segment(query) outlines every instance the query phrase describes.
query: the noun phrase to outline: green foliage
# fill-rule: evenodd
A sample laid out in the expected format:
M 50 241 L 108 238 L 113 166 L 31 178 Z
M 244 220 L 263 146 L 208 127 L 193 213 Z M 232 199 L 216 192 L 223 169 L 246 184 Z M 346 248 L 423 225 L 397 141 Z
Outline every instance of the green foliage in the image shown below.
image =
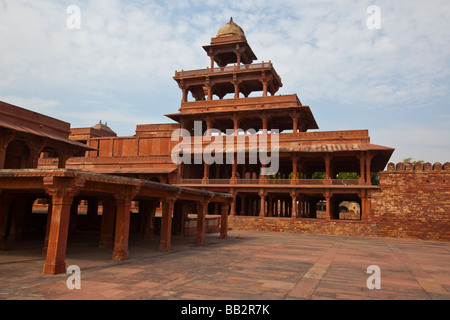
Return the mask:
M 316 172 L 312 174 L 312 179 L 325 179 L 326 173 L 324 172 Z
M 401 161 L 405 164 L 410 163 L 414 164 L 419 163 L 423 164 L 426 162 L 423 160 L 419 160 L 415 161 L 414 158 L 410 157 L 408 158 L 406 158 Z
M 379 177 L 379 173 L 371 173 L 371 181 L 372 185 L 378 185 L 376 186 L 380 185 Z
M 359 174 L 355 172 L 341 172 L 337 175 L 337 179 L 359 179 Z

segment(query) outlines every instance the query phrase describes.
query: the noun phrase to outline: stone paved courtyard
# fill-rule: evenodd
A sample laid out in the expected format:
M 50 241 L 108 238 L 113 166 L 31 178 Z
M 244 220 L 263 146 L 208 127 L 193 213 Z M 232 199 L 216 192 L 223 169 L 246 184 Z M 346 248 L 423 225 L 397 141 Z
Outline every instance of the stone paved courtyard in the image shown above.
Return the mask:
M 149 243 L 132 237 L 129 246 L 130 260 L 123 262 L 111 261 L 112 248 L 97 248 L 96 243 L 97 237 L 87 236 L 68 241 L 67 265 L 78 265 L 81 269 L 81 290 L 69 290 L 66 285 L 67 274 L 52 276 L 42 274 L 44 259 L 41 253 L 42 245 L 38 242 L 10 243 L 7 251 L 0 252 L 0 299 L 65 299 L 94 299 L 135 300 L 140 299 L 163 300 L 282 300 L 319 299 L 368 300 L 389 299 L 416 299 L 429 300 L 450 298 L 450 243 L 442 242 L 398 239 L 268 233 L 233 230 L 229 232 L 229 240 L 218 240 L 218 234 L 207 234 L 205 247 L 193 245 L 193 237 L 173 237 L 173 251 L 169 253 L 157 251 L 157 239 Z M 367 268 L 372 265 L 380 266 L 381 273 L 381 289 L 369 290 L 366 285 L 368 277 Z

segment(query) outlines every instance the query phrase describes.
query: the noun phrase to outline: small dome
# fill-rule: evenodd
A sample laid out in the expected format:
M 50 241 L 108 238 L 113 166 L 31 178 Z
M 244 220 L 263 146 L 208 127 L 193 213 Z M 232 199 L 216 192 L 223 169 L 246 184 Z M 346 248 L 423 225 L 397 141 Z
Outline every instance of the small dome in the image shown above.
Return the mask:
M 237 25 L 237 24 L 233 22 L 233 18 L 230 18 L 230 21 L 221 28 L 218 33 L 216 37 L 223 37 L 235 35 L 245 36 L 245 34 L 242 28 Z

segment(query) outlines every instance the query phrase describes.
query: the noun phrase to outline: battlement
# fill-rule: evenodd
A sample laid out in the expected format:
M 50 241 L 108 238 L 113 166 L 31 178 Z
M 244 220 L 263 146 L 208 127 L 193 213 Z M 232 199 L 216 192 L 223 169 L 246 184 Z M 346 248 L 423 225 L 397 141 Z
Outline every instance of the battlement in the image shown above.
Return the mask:
M 437 172 L 446 171 L 450 172 L 450 162 L 445 162 L 447 163 L 442 164 L 438 162 L 432 164 L 428 162 L 423 164 L 419 163 L 411 164 L 413 163 L 403 163 L 402 162 L 395 164 L 390 162 L 387 167 L 387 172 L 409 173 L 412 172 L 428 172 L 435 171 Z

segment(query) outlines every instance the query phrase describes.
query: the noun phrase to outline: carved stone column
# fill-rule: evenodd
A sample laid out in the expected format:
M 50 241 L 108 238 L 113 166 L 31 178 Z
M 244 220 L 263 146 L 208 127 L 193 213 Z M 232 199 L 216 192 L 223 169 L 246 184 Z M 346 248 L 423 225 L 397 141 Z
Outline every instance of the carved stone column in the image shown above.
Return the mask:
M 360 160 L 360 173 L 359 184 L 361 185 L 365 184 L 365 153 L 361 152 L 361 154 L 356 157 Z
M 0 191 L 0 251 L 5 250 L 5 240 L 8 222 L 9 212 L 11 204 L 13 197 L 9 194 L 7 194 L 1 190 Z
M 264 189 L 260 189 L 258 195 L 259 193 L 260 199 L 260 209 L 259 216 L 262 218 L 264 218 L 265 214 L 265 201 L 266 191 Z
M 228 203 L 222 203 L 221 210 L 221 215 L 220 234 L 220 239 L 227 239 L 228 237 L 228 214 L 230 206 L 230 204 Z
M 327 190 L 323 192 L 323 196 L 325 197 L 326 201 L 326 215 L 325 219 L 327 220 L 331 220 L 332 216 L 332 207 L 331 209 L 332 203 L 331 199 L 332 195 L 332 192 L 328 190 Z
M 116 202 L 116 213 L 115 232 L 114 251 L 112 257 L 113 260 L 119 261 L 128 260 L 128 243 L 129 239 L 130 219 L 130 214 L 132 202 L 134 198 L 138 193 L 140 188 L 137 185 L 132 187 L 127 187 L 121 192 L 114 195 Z
M 325 161 L 326 175 L 324 183 L 328 185 L 330 185 L 332 184 L 331 169 L 331 165 L 332 157 L 330 154 L 326 154 L 324 158 Z
M 142 205 L 142 207 L 144 218 L 144 234 L 145 240 L 150 241 L 151 239 L 154 235 L 154 221 L 157 208 L 159 201 L 151 201 L 147 200 L 149 201 L 140 201 L 140 205 Z
M 115 200 L 111 199 L 103 199 L 103 207 L 101 225 L 100 238 L 98 246 L 101 247 L 113 247 L 114 243 L 114 231 L 115 217 L 116 211 Z
M 198 202 L 197 203 L 197 227 L 196 238 L 195 243 L 199 245 L 203 245 L 205 244 L 206 222 L 206 216 L 208 208 L 209 200 L 211 199 L 205 199 L 205 200 Z
M 171 251 L 171 245 L 172 223 L 172 218 L 174 210 L 174 206 L 176 201 L 178 197 L 174 196 L 170 196 L 163 200 L 162 216 L 161 227 L 161 235 L 159 249 L 161 251 Z
M 371 163 L 372 159 L 375 155 L 376 154 L 368 151 L 366 157 L 366 183 L 367 185 L 371 185 Z
M 65 273 L 66 269 L 65 258 L 67 243 L 68 230 L 70 217 L 70 208 L 72 204 L 74 196 L 78 194 L 84 185 L 85 181 L 83 179 L 75 178 L 69 178 L 45 177 L 43 180 L 46 191 L 46 193 L 52 197 L 52 211 L 49 234 L 47 253 L 43 272 L 47 274 L 52 274 Z
M 297 192 L 293 191 L 292 190 L 290 194 L 292 198 L 291 216 L 292 219 L 296 219 L 297 217 L 297 207 L 298 209 L 297 200 Z

